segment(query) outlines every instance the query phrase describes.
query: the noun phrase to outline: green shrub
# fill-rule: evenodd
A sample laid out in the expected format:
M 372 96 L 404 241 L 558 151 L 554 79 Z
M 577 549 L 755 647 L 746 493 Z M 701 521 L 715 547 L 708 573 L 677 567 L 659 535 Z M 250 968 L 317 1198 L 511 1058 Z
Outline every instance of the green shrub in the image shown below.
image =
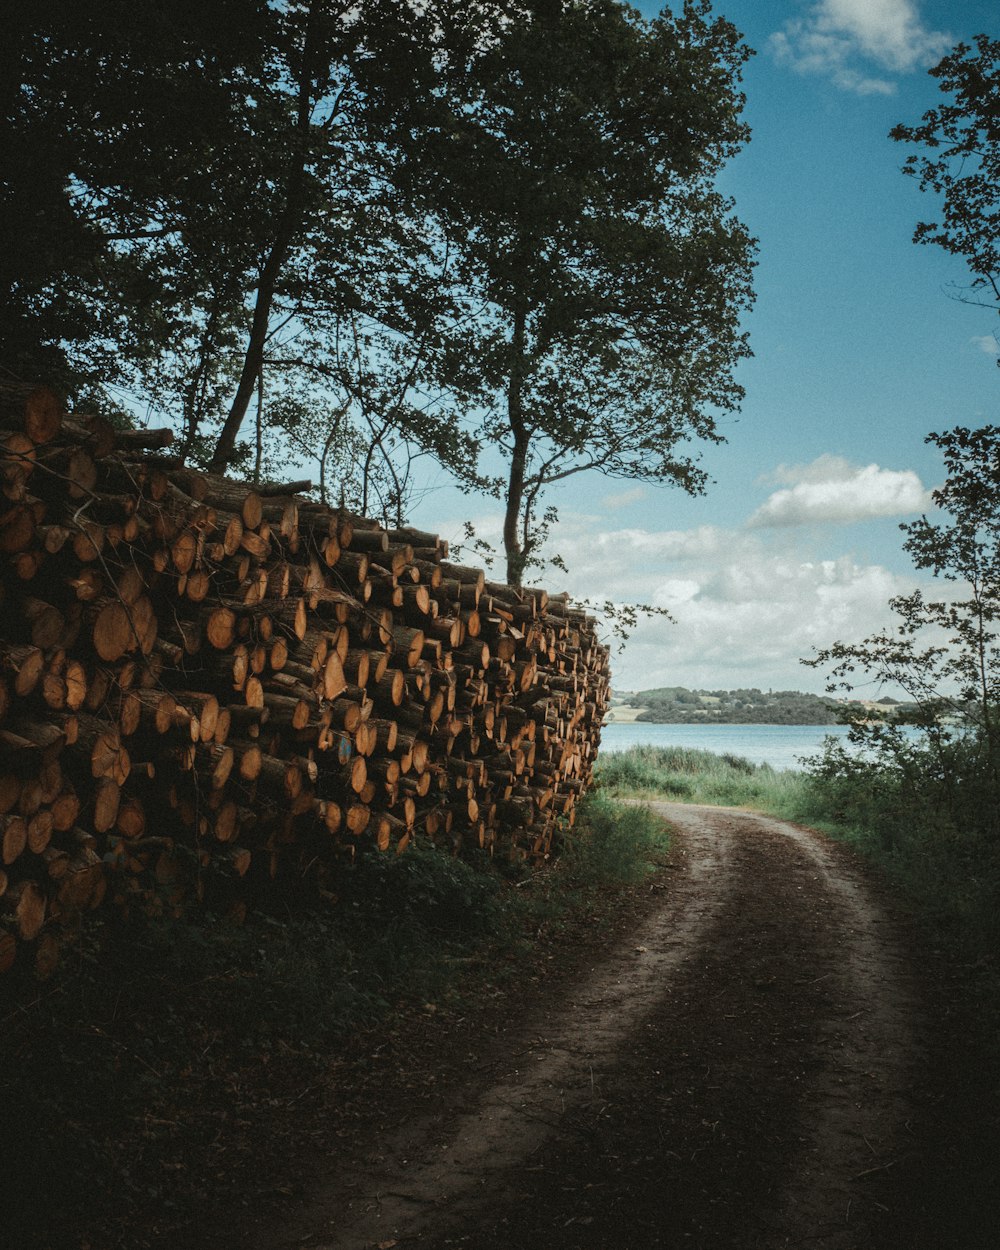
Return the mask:
M 628 884 L 642 879 L 667 847 L 668 839 L 664 824 L 646 807 L 617 804 L 605 797 L 593 796 L 585 800 L 577 826 L 565 837 L 566 847 L 561 866 L 573 882 L 582 885 L 607 884 Z
M 984 952 L 995 951 L 1000 940 L 1000 839 L 996 828 L 1000 809 L 991 762 L 973 736 L 947 732 L 922 741 L 889 740 L 884 733 L 868 735 L 869 749 L 852 751 L 833 743 L 808 763 L 809 772 L 800 810 L 800 818 L 821 824 L 850 841 L 882 866 L 925 916 L 962 943 Z

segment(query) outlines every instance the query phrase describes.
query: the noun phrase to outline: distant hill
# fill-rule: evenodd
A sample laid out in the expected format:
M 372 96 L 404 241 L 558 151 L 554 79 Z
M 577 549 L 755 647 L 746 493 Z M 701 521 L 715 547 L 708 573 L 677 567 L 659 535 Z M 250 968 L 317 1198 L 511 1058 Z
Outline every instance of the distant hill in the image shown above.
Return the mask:
M 610 721 L 637 721 L 646 723 L 723 724 L 795 724 L 822 725 L 838 723 L 843 706 L 833 699 L 796 691 L 763 691 L 757 688 L 730 690 L 692 690 L 679 686 L 615 694 L 609 716 Z M 885 713 L 902 706 L 892 699 L 883 699 L 872 705 Z

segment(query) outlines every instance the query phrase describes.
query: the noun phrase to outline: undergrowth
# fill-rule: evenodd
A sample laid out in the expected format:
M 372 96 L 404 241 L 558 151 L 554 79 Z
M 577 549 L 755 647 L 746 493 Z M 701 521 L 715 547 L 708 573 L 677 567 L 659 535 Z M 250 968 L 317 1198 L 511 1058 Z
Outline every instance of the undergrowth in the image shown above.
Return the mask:
M 557 887 L 560 893 L 569 889 L 594 888 L 610 884 L 629 885 L 642 880 L 659 861 L 667 848 L 668 840 L 663 823 L 648 808 L 624 806 L 604 796 L 594 795 L 586 803 L 586 816 L 580 828 L 564 835 L 564 848 L 558 867 L 562 880 Z
M 850 843 L 880 866 L 942 940 L 969 959 L 991 961 L 1000 949 L 1000 840 L 997 825 L 998 799 L 993 778 L 963 739 L 931 745 L 908 744 L 897 751 L 853 753 L 833 744 L 810 762 L 800 801 L 801 820 L 818 824 Z
M 647 812 L 598 799 L 585 802 L 557 863 L 537 871 L 509 868 L 478 854 L 460 859 L 420 844 L 399 856 L 365 852 L 343 877 L 335 905 L 290 905 L 284 913 L 252 915 L 243 927 L 205 915 L 174 923 L 106 918 L 92 927 L 51 981 L 38 986 L 25 973 L 0 984 L 0 1061 L 3 1132 L 0 1136 L 0 1193 L 7 1236 L 23 1250 L 78 1250 L 87 1227 L 98 1226 L 102 1246 L 135 1249 L 129 1228 L 132 1211 L 155 1204 L 168 1220 L 171 1208 L 200 1186 L 212 1197 L 213 1159 L 235 1125 L 255 1125 L 262 1099 L 280 1109 L 321 1081 L 333 1057 L 361 1065 L 394 1019 L 419 1010 L 463 1011 L 481 992 L 517 975 L 533 950 L 601 896 L 641 879 L 665 848 L 664 826 Z
M 677 747 L 638 746 L 601 758 L 597 773 L 600 790 L 607 793 L 752 808 L 785 819 L 807 823 L 849 843 L 877 865 L 944 940 L 960 943 L 974 958 L 987 958 L 1000 947 L 1000 842 L 995 834 L 996 806 L 981 778 L 959 756 L 944 762 L 939 751 L 925 760 L 918 746 L 908 745 L 905 758 L 852 754 L 831 740 L 825 751 L 807 762 L 806 771 L 778 771 L 739 757 Z

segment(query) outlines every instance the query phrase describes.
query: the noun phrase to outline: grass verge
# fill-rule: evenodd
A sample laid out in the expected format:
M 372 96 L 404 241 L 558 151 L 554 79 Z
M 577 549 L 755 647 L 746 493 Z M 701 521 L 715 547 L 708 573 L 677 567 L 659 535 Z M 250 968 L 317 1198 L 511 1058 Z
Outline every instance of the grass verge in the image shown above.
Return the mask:
M 268 1157 L 293 1149 L 289 1134 L 309 1092 L 322 1087 L 333 1064 L 365 1066 L 398 1020 L 423 1012 L 465 1013 L 501 983 L 515 983 L 576 925 L 591 924 L 658 863 L 667 846 L 664 828 L 650 813 L 600 798 L 587 802 L 558 862 L 540 872 L 516 875 L 487 859 L 458 860 L 417 844 L 400 857 L 367 853 L 344 879 L 336 906 L 254 916 L 241 928 L 211 917 L 175 923 L 105 921 L 91 929 L 56 976 L 44 985 L 6 979 L 0 1019 L 0 1071 L 4 1073 L 0 1195 L 8 1237 L 23 1250 L 78 1250 L 88 1244 L 108 1250 L 158 1244 L 156 1236 L 137 1233 L 154 1208 L 161 1231 L 183 1227 L 190 1211 L 222 1204 L 246 1188 L 248 1170 L 268 1176 Z

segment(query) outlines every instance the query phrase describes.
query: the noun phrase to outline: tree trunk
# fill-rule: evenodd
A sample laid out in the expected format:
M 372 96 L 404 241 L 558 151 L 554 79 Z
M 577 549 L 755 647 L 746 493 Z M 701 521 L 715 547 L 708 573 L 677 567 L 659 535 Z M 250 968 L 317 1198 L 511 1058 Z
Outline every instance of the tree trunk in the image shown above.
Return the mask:
M 523 387 L 526 315 L 520 304 L 515 313 L 512 343 L 512 358 L 507 398 L 508 419 L 513 441 L 503 532 L 507 567 L 506 580 L 510 586 L 521 587 L 526 555 L 519 538 L 519 521 L 524 489 L 525 471 L 529 442 L 525 427 L 522 401 Z
M 236 441 L 260 375 L 277 280 L 288 254 L 301 203 L 301 194 L 304 181 L 304 154 L 291 175 L 287 201 L 277 235 L 265 263 L 258 286 L 249 340 L 237 393 L 218 439 L 209 467 L 212 472 L 223 472 L 233 459 Z
M 206 326 L 201 337 L 197 364 L 185 393 L 184 406 L 184 434 L 178 454 L 183 463 L 191 453 L 203 416 L 205 395 L 211 364 L 221 296 L 215 290 Z
M 294 153 L 286 182 L 285 204 L 279 219 L 273 242 L 262 270 L 257 291 L 249 339 L 236 395 L 219 437 L 209 466 L 212 471 L 223 472 L 233 459 L 237 438 L 263 367 L 265 347 L 277 283 L 291 248 L 292 241 L 301 221 L 305 192 L 305 176 L 312 101 L 310 67 L 315 26 L 314 11 L 310 6 L 302 55 L 295 129 L 293 137 Z

